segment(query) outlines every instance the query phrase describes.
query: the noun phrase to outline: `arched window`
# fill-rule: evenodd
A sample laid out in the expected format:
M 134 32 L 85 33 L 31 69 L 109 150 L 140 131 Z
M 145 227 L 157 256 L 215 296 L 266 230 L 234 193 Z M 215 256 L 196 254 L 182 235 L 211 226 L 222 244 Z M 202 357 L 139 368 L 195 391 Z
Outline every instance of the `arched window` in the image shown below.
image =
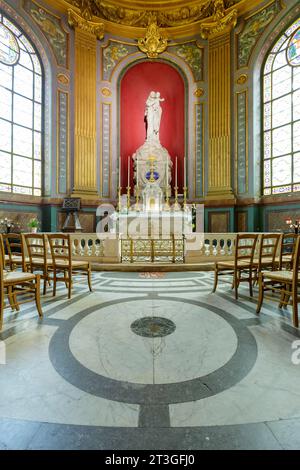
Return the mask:
M 41 192 L 42 170 L 41 166 L 42 152 L 42 91 L 43 73 L 39 58 L 33 46 L 20 29 L 0 13 L 0 191 L 40 196 Z
M 300 19 L 290 26 L 276 43 L 269 54 L 265 63 L 263 81 L 263 98 L 264 102 L 263 111 L 264 157 L 264 178 L 263 191 L 264 195 L 279 194 L 300 191 Z

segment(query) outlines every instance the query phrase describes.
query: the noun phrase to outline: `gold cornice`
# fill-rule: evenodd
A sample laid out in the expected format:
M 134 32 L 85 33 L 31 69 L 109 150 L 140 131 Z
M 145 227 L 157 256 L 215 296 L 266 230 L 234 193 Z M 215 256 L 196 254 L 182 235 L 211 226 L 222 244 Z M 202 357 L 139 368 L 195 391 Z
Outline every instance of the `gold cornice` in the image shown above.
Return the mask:
M 91 34 L 97 37 L 99 40 L 103 39 L 104 35 L 104 26 L 103 22 L 97 22 L 86 19 L 71 9 L 68 9 L 68 23 L 70 27 L 74 28 L 76 27 L 87 33 Z
M 150 3 L 143 0 L 106 0 L 121 7 L 125 10 L 128 5 L 131 9 L 138 9 L 146 11 L 152 10 L 161 11 L 182 7 L 188 9 L 199 4 L 202 0 L 173 0 L 168 0 L 164 1 L 152 0 Z M 101 18 L 106 33 L 130 39 L 136 39 L 145 35 L 146 27 L 131 26 Z M 208 20 L 208 18 L 205 19 L 183 24 L 178 24 L 166 28 L 162 27 L 160 29 L 163 33 L 167 33 L 169 39 L 176 39 L 190 37 L 200 34 L 200 24 Z M 238 17 L 248 15 L 256 12 L 257 8 L 262 6 L 266 3 L 261 0 L 241 0 L 226 10 L 226 13 L 229 13 L 236 8 Z M 49 6 L 66 15 L 72 0 L 44 0 Z M 101 17 L 93 16 L 93 21 L 99 20 Z M 211 0 L 203 0 L 208 4 Z

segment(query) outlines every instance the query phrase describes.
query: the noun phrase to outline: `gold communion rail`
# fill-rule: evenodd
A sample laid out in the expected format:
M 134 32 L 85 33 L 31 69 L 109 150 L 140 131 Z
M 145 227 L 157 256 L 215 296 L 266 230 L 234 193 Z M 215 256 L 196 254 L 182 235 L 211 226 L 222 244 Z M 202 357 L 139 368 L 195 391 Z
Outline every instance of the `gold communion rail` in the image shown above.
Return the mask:
M 185 243 L 184 237 L 178 238 L 173 237 L 169 239 L 121 239 L 121 262 L 126 263 L 130 262 L 131 263 L 137 262 L 146 263 L 151 262 L 184 263 Z
M 141 263 L 155 263 L 155 262 L 185 264 L 213 263 L 216 261 L 233 259 L 235 247 L 236 233 L 195 233 L 184 236 L 174 236 L 167 239 L 161 238 L 122 238 L 112 233 L 101 234 L 91 233 L 70 233 L 72 249 L 72 255 L 74 259 L 83 260 L 87 260 L 98 265 L 105 264 L 117 264 L 122 262 L 126 264 Z M 261 234 L 259 234 L 258 243 L 256 249 L 256 255 L 258 253 Z

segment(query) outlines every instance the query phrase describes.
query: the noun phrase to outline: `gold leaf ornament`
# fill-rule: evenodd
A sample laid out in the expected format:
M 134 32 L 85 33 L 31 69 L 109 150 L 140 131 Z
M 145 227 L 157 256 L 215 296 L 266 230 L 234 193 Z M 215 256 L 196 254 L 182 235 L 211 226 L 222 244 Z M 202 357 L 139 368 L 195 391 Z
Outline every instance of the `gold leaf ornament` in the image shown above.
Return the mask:
M 110 97 L 112 94 L 111 90 L 109 88 L 105 87 L 104 86 L 101 90 L 102 95 L 108 97 Z

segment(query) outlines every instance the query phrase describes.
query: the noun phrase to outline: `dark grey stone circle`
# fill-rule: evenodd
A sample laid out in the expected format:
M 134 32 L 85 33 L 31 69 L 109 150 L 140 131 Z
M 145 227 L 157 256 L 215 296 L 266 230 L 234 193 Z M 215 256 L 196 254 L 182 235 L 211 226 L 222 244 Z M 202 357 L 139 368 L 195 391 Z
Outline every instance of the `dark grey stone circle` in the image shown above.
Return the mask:
M 163 337 L 171 334 L 176 330 L 176 325 L 170 320 L 166 318 L 160 317 L 144 317 L 134 321 L 131 325 L 131 330 L 137 335 L 144 337 L 152 338 Z
M 67 381 L 79 389 L 98 397 L 119 402 L 143 405 L 164 405 L 194 401 L 206 398 L 222 392 L 232 387 L 246 377 L 256 363 L 257 355 L 257 344 L 255 338 L 247 327 L 233 315 L 218 308 L 196 300 L 159 296 L 160 301 L 170 301 L 194 305 L 204 308 L 219 316 L 229 323 L 235 332 L 238 342 L 236 351 L 227 363 L 220 368 L 207 375 L 182 382 L 163 384 L 140 384 L 117 380 L 100 375 L 81 364 L 74 356 L 69 346 L 69 337 L 74 327 L 84 318 L 94 312 L 110 306 L 133 301 L 149 300 L 149 296 L 139 297 L 133 298 L 113 300 L 89 307 L 67 320 L 58 322 L 58 327 L 51 339 L 49 346 L 49 357 L 55 370 Z

